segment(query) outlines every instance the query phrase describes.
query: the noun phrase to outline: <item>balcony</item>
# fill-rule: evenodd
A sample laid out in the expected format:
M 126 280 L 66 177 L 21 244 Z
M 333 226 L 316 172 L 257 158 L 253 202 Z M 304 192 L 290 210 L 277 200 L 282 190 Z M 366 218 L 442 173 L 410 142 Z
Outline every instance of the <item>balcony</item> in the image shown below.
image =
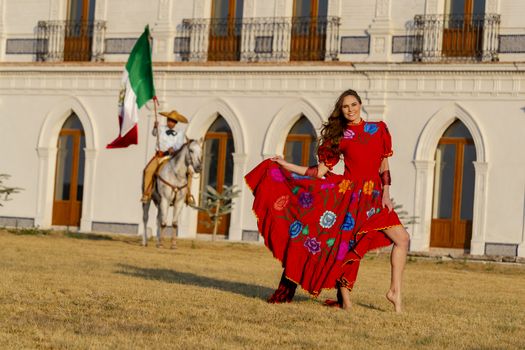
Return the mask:
M 500 19 L 500 14 L 484 14 L 482 15 L 417 15 L 414 19 L 414 61 L 429 62 L 458 61 L 498 61 L 498 42 Z
M 338 60 L 339 31 L 340 17 L 282 17 L 276 18 L 192 19 L 185 19 L 175 40 L 175 52 L 181 61 L 228 61 L 261 62 L 312 61 Z
M 103 61 L 104 41 L 106 26 L 106 21 L 39 21 L 37 28 L 37 61 L 50 62 L 75 61 Z

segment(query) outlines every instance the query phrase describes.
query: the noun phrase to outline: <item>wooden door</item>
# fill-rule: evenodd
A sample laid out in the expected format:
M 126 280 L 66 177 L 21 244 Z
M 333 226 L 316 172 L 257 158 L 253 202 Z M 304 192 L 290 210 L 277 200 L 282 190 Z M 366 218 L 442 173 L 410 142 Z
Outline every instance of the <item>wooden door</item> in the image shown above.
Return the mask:
M 316 137 L 315 131 L 313 127 L 306 117 L 302 116 L 294 125 L 287 136 L 283 154 L 285 159 L 289 162 L 303 166 L 309 166 L 316 163 L 315 153 Z
M 206 186 L 211 186 L 221 193 L 224 185 L 231 186 L 233 183 L 233 161 L 234 145 L 231 131 L 223 118 L 220 116 L 207 133 L 205 137 L 203 160 L 203 168 L 201 180 L 201 194 L 206 190 Z M 205 212 L 199 211 L 197 229 L 198 233 L 213 233 L 213 228 L 210 218 Z M 225 236 L 228 232 L 230 220 L 229 214 L 222 217 L 217 233 Z
M 240 59 L 241 40 L 242 28 L 243 0 L 212 0 L 212 12 L 210 22 L 208 57 L 208 61 L 235 61 Z
M 475 149 L 472 138 L 458 137 L 443 137 L 439 142 L 436 154 L 436 168 L 435 172 L 433 213 L 430 246 L 435 247 L 469 249 L 472 231 L 474 184 L 475 175 L 474 173 Z
M 328 6 L 328 0 L 294 0 L 294 11 L 292 21 L 290 61 L 309 61 L 324 60 L 326 43 L 326 33 Z
M 477 55 L 482 50 L 483 24 L 482 15 L 484 14 L 485 0 L 448 0 L 447 5 L 443 38 L 443 55 L 453 57 L 472 57 Z
M 95 0 L 69 0 L 68 5 L 68 20 L 65 25 L 64 42 L 64 61 L 91 61 L 92 42 L 94 27 L 93 23 L 94 19 Z
M 83 191 L 85 157 L 84 153 L 85 143 L 84 133 L 79 122 L 77 117 L 73 115 L 66 122 L 59 135 L 57 147 L 57 155 L 52 221 L 52 225 L 67 226 L 80 226 Z M 73 118 L 77 120 L 70 120 Z

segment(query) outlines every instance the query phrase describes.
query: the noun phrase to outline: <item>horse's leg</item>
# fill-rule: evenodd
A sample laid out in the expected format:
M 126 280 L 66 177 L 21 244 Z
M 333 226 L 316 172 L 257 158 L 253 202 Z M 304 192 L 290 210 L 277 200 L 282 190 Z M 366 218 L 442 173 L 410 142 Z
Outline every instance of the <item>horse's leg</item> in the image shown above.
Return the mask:
M 157 247 L 161 246 L 161 242 L 164 230 L 167 225 L 167 214 L 169 207 L 169 202 L 167 197 L 163 194 L 161 194 L 161 199 L 158 212 L 157 218 L 158 222 L 157 239 Z
M 163 228 L 162 223 L 162 214 L 160 204 L 160 202 L 157 208 L 157 220 L 156 239 L 156 247 L 159 248 L 161 244 L 161 237 Z
M 143 246 L 147 246 L 147 225 L 149 217 L 149 210 L 151 202 L 152 201 L 148 201 L 148 202 L 142 204 L 143 215 L 143 219 L 144 229 L 142 243 Z
M 172 223 L 173 231 L 171 247 L 173 249 L 177 248 L 176 247 L 176 238 L 178 235 L 178 219 L 182 210 L 184 203 L 185 197 L 186 199 L 187 187 L 186 189 L 181 191 L 177 194 L 173 208 L 173 214 Z

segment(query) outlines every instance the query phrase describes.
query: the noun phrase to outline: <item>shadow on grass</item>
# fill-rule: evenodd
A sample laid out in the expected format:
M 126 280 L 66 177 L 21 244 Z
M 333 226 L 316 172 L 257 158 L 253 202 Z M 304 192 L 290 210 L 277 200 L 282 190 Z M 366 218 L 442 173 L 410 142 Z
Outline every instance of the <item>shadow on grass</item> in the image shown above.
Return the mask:
M 81 233 L 73 232 L 65 232 L 63 236 L 76 239 L 91 240 L 97 240 L 95 241 L 102 240 L 108 240 L 110 241 L 114 239 L 111 236 L 95 234 L 90 233 L 90 234 Z
M 7 232 L 17 235 L 22 235 L 41 236 L 45 236 L 50 234 L 50 230 L 43 230 L 36 228 L 17 228 L 15 229 L 7 229 Z
M 129 276 L 142 278 L 150 280 L 157 280 L 172 283 L 177 283 L 207 288 L 211 288 L 234 293 L 253 298 L 258 298 L 266 301 L 269 296 L 274 292 L 274 290 L 263 286 L 219 279 L 210 277 L 202 276 L 193 273 L 176 271 L 169 269 L 145 268 L 129 265 L 119 264 L 120 269 L 116 273 Z M 293 301 L 304 301 L 309 299 L 303 296 L 296 295 Z
M 385 312 L 387 311 L 383 309 L 372 304 L 364 303 L 360 302 L 356 302 L 356 304 L 362 307 L 364 307 L 373 310 L 381 312 Z

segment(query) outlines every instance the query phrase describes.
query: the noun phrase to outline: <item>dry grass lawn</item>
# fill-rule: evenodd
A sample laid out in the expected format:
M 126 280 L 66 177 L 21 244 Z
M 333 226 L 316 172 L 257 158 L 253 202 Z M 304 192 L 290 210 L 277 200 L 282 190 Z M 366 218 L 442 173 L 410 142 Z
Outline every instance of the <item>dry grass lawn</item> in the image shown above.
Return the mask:
M 319 300 L 310 299 L 304 292 L 299 292 L 294 303 L 286 305 L 268 305 L 264 300 L 275 288 L 281 272 L 278 262 L 273 259 L 265 247 L 256 245 L 180 240 L 178 250 L 142 248 L 136 238 L 83 238 L 79 235 L 15 233 L 0 230 L 0 349 L 41 348 L 47 349 L 124 348 L 155 349 L 233 348 L 374 349 L 525 349 L 525 267 L 488 264 L 441 262 L 410 259 L 406 268 L 404 301 L 406 313 L 400 315 L 394 314 L 384 296 L 389 284 L 389 256 L 372 254 L 364 261 L 353 297 L 355 303 L 352 312 L 346 312 L 322 306 L 321 301 L 336 294 L 332 291 L 324 292 Z

